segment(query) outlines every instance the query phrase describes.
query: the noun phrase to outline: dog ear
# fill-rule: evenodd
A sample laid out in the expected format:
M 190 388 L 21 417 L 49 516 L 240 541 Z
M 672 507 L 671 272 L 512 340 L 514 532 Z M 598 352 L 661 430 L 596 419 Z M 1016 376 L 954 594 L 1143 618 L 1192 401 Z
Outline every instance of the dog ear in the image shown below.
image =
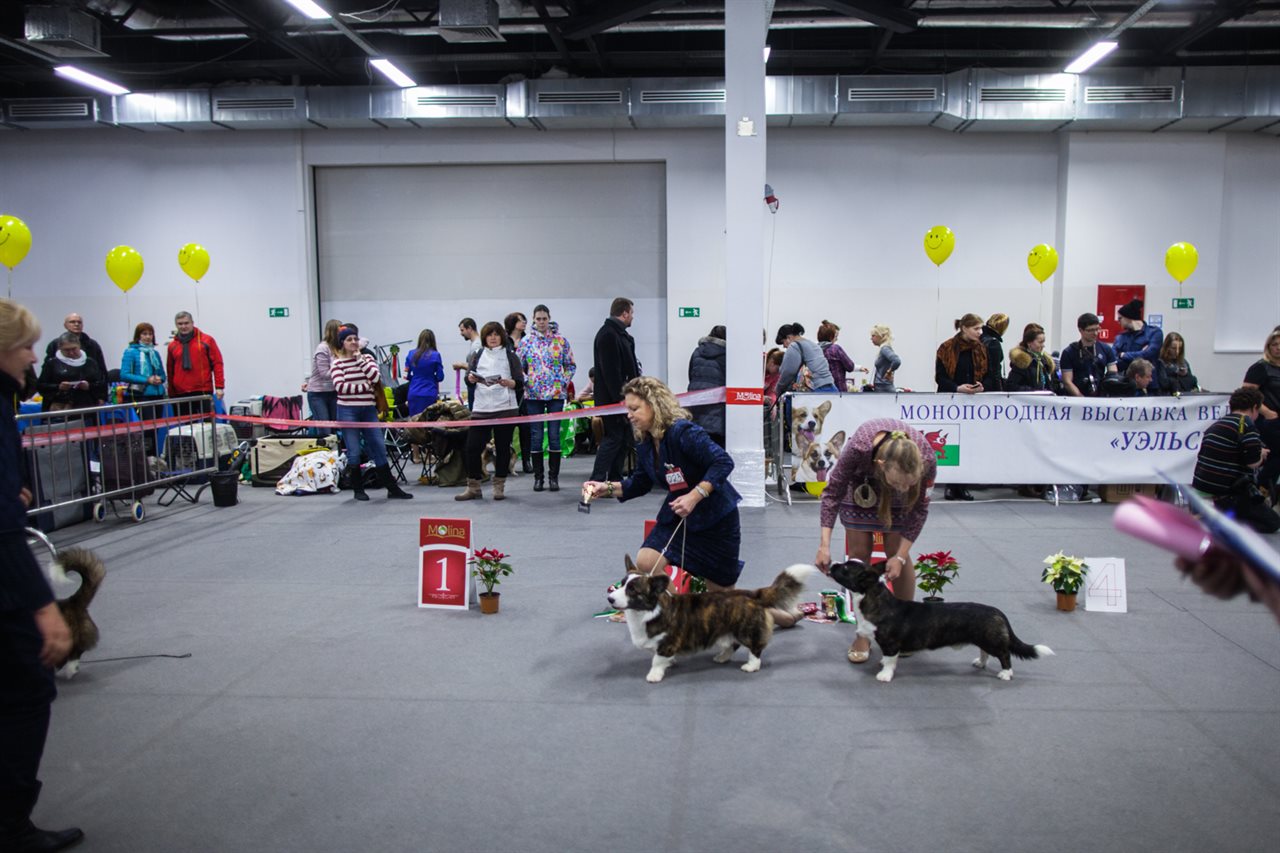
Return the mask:
M 652 592 L 656 594 L 661 594 L 666 592 L 670 585 L 671 579 L 666 573 L 659 573 L 650 576 L 650 584 Z
M 635 574 L 639 572 L 628 553 L 624 557 L 625 570 L 627 574 Z
M 838 432 L 831 438 L 830 443 L 837 454 L 841 451 L 846 439 L 846 435 L 843 430 Z
M 832 407 L 831 401 L 826 401 L 817 407 L 816 414 L 821 417 L 825 417 Z

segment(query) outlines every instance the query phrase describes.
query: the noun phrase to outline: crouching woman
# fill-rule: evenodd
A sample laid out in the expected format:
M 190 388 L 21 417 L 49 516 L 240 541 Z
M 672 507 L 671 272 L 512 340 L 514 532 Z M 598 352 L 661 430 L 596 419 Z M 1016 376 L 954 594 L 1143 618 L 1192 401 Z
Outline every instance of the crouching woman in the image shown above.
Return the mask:
M 636 440 L 637 468 L 631 476 L 619 481 L 589 481 L 583 484 L 584 495 L 592 497 L 615 497 L 623 502 L 645 495 L 656 486 L 667 491 L 657 516 L 657 523 L 642 544 L 635 562 L 640 572 L 656 573 L 672 563 L 705 581 L 709 592 L 733 589 L 744 565 L 739 558 L 741 535 L 738 507 L 741 497 L 727 479 L 734 467 L 733 459 L 690 419 L 690 413 L 681 407 L 668 386 L 653 377 L 643 376 L 631 380 L 623 386 L 624 404 Z M 788 627 L 796 622 L 796 615 L 775 609 L 770 611 L 779 627 Z

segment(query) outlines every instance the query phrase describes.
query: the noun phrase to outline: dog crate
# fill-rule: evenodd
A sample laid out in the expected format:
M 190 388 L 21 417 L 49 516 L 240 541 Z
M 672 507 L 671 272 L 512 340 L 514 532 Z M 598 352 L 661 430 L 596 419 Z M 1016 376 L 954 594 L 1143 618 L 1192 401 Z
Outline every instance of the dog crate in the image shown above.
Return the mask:
M 177 471 L 211 467 L 215 464 L 215 452 L 218 460 L 225 460 L 233 452 L 239 441 L 235 431 L 229 424 L 216 423 L 216 431 L 207 422 L 177 427 L 169 430 L 165 443 L 165 457 L 170 469 Z
M 233 417 L 261 417 L 263 412 L 263 402 L 261 398 L 239 400 L 229 406 L 228 414 Z M 232 426 L 238 439 L 242 440 L 259 438 L 265 434 L 265 426 L 260 423 L 248 423 L 234 422 Z

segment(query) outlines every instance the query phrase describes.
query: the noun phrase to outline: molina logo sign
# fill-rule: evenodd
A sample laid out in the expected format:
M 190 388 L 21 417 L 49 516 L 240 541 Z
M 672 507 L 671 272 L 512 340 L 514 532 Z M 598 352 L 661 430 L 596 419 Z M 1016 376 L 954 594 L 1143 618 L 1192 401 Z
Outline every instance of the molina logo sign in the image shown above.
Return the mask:
M 758 406 L 763 404 L 763 390 L 760 388 L 746 388 L 730 387 L 726 389 L 726 403 L 732 405 L 754 405 Z
M 920 424 L 915 426 L 924 436 L 935 452 L 938 466 L 960 466 L 960 424 Z

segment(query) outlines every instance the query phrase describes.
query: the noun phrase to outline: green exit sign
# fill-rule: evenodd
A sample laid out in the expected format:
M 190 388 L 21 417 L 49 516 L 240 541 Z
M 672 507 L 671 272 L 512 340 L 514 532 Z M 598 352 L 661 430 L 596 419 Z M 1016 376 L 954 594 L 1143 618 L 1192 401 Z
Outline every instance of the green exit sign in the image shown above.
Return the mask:
M 1195 298 L 1172 298 L 1172 309 L 1194 309 Z
M 695 318 L 700 317 L 700 307 L 680 307 L 678 310 L 678 316 L 681 318 Z
M 269 318 L 287 318 L 289 315 L 289 309 L 286 307 L 269 307 Z

